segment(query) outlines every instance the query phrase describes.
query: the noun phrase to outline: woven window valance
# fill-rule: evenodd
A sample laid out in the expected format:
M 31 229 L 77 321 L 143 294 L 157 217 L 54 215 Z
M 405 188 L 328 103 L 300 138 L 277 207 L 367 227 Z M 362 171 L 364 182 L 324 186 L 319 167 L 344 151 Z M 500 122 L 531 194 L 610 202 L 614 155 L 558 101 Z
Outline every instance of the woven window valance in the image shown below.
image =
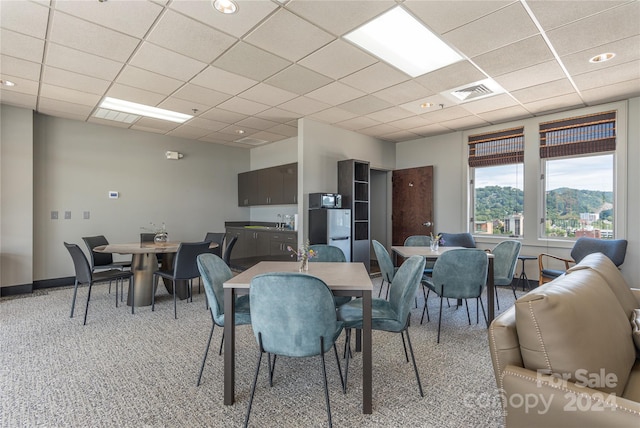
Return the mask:
M 504 165 L 524 162 L 524 127 L 518 127 L 490 133 L 474 135 L 468 137 L 469 151 L 469 157 L 468 162 L 470 167 L 480 167 Z
M 615 151 L 616 147 L 616 111 L 610 111 L 601 113 L 542 123 L 539 125 L 540 137 L 540 158 L 548 158 L 570 156 L 593 153 Z

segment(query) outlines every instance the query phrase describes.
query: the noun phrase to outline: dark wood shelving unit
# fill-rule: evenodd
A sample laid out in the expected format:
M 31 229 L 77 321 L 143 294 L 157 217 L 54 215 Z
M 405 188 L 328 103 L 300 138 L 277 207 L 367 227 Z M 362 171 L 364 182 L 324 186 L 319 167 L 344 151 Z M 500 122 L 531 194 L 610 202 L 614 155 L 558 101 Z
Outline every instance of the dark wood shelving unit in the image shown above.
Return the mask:
M 352 226 L 351 247 L 352 261 L 364 263 L 365 267 L 370 271 L 370 225 L 369 221 L 370 217 L 370 171 L 369 162 L 350 159 L 338 162 L 338 191 L 342 196 L 342 207 L 351 209 Z

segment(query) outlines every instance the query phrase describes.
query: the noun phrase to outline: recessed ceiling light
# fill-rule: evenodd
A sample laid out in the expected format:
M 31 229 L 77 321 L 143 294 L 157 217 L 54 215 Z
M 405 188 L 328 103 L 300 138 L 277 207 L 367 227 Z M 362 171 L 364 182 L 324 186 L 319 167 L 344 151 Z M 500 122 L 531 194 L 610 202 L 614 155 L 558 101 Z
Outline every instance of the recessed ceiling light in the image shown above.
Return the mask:
M 430 102 L 425 102 L 420 105 L 421 108 L 431 108 L 431 107 L 435 106 L 435 104 Z
M 462 60 L 462 56 L 451 48 L 416 19 L 401 7 L 398 6 L 344 36 L 348 40 L 411 76 L 416 77 Z
M 233 0 L 212 0 L 212 6 L 218 11 L 224 14 L 232 14 L 237 12 L 238 8 L 237 3 Z
M 594 56 L 590 60 L 589 58 L 589 62 L 594 63 L 598 63 L 605 62 L 614 58 L 616 54 L 614 53 L 605 53 Z
M 100 105 L 100 107 L 107 109 L 149 117 L 180 123 L 182 123 L 194 117 L 193 116 L 181 113 L 140 104 L 108 97 L 107 96 Z
M 245 131 L 241 129 L 239 129 L 235 131 L 236 133 L 241 135 L 245 133 Z
M 0 80 L 0 82 L 3 86 L 12 87 L 16 85 L 14 82 L 7 80 Z

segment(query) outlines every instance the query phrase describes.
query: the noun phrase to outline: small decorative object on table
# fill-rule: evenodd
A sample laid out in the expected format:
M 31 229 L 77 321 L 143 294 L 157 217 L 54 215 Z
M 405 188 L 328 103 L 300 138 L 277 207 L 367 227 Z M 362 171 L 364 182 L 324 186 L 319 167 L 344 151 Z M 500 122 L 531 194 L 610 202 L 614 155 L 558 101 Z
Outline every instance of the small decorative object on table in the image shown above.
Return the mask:
M 434 235 L 433 233 L 430 233 L 431 242 L 430 243 L 430 248 L 432 251 L 436 251 L 439 249 L 439 245 L 444 244 L 444 239 L 443 239 L 441 234 Z
M 287 247 L 287 250 L 291 252 L 291 257 L 295 256 L 300 263 L 299 272 L 304 272 L 308 271 L 308 260 L 316 256 L 315 251 L 309 248 L 310 245 L 308 239 L 305 244 L 297 250 L 296 250 L 290 246 Z
M 150 221 L 151 228 L 141 228 L 148 231 L 155 233 L 154 242 L 159 243 L 164 243 L 168 241 L 168 234 L 166 230 L 166 226 L 164 221 L 160 227 Z

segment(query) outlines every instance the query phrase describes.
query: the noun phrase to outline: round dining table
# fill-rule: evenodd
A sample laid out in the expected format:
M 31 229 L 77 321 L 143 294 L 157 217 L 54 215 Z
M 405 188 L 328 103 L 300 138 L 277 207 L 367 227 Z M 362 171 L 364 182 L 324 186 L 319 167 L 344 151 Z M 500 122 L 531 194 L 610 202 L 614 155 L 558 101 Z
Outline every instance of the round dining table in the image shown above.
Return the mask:
M 152 302 L 152 294 L 154 290 L 153 279 L 153 273 L 159 270 L 168 271 L 172 269 L 175 256 L 181 242 L 173 241 L 166 242 L 146 242 L 111 244 L 95 247 L 93 251 L 101 253 L 132 254 L 131 270 L 133 274 L 133 286 L 135 290 L 135 306 L 149 306 Z M 189 292 L 187 281 L 176 281 L 176 295 L 182 300 L 188 297 Z M 165 279 L 164 283 L 169 294 L 173 294 L 173 282 Z M 127 305 L 131 305 L 133 289 L 130 288 L 127 299 Z M 212 243 L 210 248 L 218 248 L 218 243 Z

